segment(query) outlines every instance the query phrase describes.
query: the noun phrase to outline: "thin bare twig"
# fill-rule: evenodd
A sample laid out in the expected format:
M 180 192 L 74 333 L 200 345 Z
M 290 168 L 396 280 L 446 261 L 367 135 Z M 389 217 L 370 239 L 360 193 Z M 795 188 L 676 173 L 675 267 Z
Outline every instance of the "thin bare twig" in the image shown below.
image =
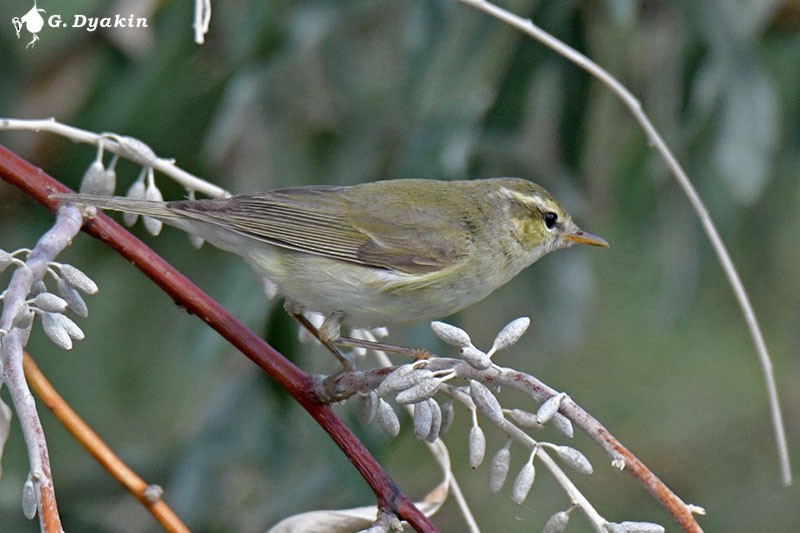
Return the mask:
M 792 482 L 792 476 L 786 436 L 772 364 L 761 330 L 744 286 L 711 217 L 691 181 L 644 111 L 639 101 L 617 80 L 608 72 L 587 57 L 538 27 L 529 19 L 522 18 L 483 0 L 458 0 L 468 5 L 486 13 L 523 32 L 582 68 L 611 89 L 622 101 L 643 128 L 651 146 L 661 155 L 698 216 L 702 226 L 716 254 L 741 309 L 757 353 L 765 380 L 776 440 L 783 484 L 789 486 Z
M 60 123 L 53 118 L 25 120 L 21 119 L 3 118 L 0 121 L 0 130 L 32 131 L 37 132 L 44 131 L 56 134 L 76 142 L 98 146 L 102 146 L 103 150 L 126 157 L 170 177 L 189 191 L 196 191 L 211 197 L 223 197 L 230 196 L 229 192 L 178 167 L 173 160 L 157 157 L 147 145 L 136 139 L 109 133 L 96 133 Z

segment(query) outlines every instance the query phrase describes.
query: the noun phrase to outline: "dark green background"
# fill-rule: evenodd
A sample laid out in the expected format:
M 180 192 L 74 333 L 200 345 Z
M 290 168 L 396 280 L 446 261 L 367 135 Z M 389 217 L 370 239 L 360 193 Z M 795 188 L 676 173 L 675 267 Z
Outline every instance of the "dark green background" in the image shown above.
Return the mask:
M 192 43 L 192 1 L 161 1 L 148 16 L 150 32 L 131 32 L 139 45 L 126 49 L 112 32 L 44 28 L 33 50 L 16 38 L 9 20 L 31 8 L 27 0 L 9 0 L 0 4 L 0 117 L 55 118 L 77 127 L 135 136 L 190 171 L 238 193 L 310 183 L 348 184 L 393 177 L 459 178 L 514 175 L 533 179 L 552 191 L 584 227 L 610 240 L 610 250 L 574 249 L 547 257 L 480 304 L 452 319 L 485 348 L 505 322 L 528 315 L 533 324 L 522 343 L 497 357 L 497 363 L 525 370 L 569 394 L 599 419 L 686 501 L 706 507 L 705 531 L 792 531 L 800 524 L 799 490 L 781 488 L 762 375 L 740 312 L 693 211 L 632 118 L 606 88 L 562 58 L 501 23 L 452 0 L 216 2 L 207 44 Z M 355 471 L 306 414 L 257 369 L 159 291 L 132 266 L 84 235 L 62 258 L 88 272 L 102 290 L 89 300 L 90 318 L 79 322 L 88 337 L 67 354 L 50 345 L 37 325 L 29 348 L 53 383 L 82 416 L 149 482 L 164 485 L 166 501 L 197 531 L 262 531 L 281 518 L 305 510 L 366 505 L 374 499 Z M 747 287 L 773 355 L 796 472 L 800 391 L 800 208 L 800 8 L 796 2 L 607 1 L 503 2 L 606 67 L 637 95 L 705 199 Z M 137 227 L 134 232 L 308 371 L 330 372 L 336 365 L 318 348 L 300 345 L 278 302 L 265 301 L 250 270 L 235 258 L 206 246 L 197 253 L 181 233 L 168 229 L 156 240 Z M 154 521 L 43 412 L 62 517 L 67 531 L 154 531 Z M 486 465 L 473 472 L 466 464 L 467 412 L 458 409 L 455 426 L 447 436 L 456 473 L 484 531 L 539 530 L 551 514 L 568 506 L 567 498 L 541 467 L 529 499 L 520 507 L 510 501 L 510 487 L 489 496 Z M 572 476 L 601 513 L 611 520 L 650 520 L 678 529 L 633 480 L 614 471 L 600 449 L 580 433 L 573 442 L 596 466 L 593 477 Z M 418 499 L 438 481 L 436 469 L 402 417 L 403 433 L 394 440 L 356 422 L 350 404 L 338 409 L 409 495 Z M 1 132 L 0 141 L 74 188 L 95 151 L 48 134 Z M 50 214 L 6 185 L 0 185 L 0 248 L 30 247 L 52 221 Z M 16 418 L 0 478 L 0 522 L 4 531 L 36 531 L 38 526 L 22 517 L 20 502 L 27 466 Z M 101 1 L 39 1 L 48 14 L 112 15 L 118 7 Z M 443 351 L 425 325 L 394 331 L 392 339 Z M 447 532 L 465 527 L 451 501 L 434 519 Z M 131 163 L 118 166 L 121 191 L 139 174 Z M 500 397 L 506 407 L 531 407 L 523 397 L 507 392 Z M 498 430 L 486 424 L 490 455 L 504 442 Z M 527 455 L 516 444 L 512 448 L 513 476 Z M 166 197 L 180 198 L 184 191 L 161 178 Z M 588 531 L 588 523 L 577 514 L 569 531 Z

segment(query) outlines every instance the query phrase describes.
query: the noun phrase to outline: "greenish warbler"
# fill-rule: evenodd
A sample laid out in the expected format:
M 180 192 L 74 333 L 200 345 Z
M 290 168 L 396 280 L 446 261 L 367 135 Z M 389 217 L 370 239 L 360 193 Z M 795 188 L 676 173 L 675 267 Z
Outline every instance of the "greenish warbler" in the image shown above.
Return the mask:
M 553 197 L 539 185 L 519 178 L 496 178 L 465 181 L 442 181 L 419 179 L 388 180 L 351 186 L 312 186 L 282 189 L 221 199 L 193 200 L 165 202 L 75 194 L 56 194 L 50 198 L 153 217 L 204 239 L 222 249 L 238 254 L 278 286 L 293 310 L 318 312 L 354 327 L 386 326 L 440 319 L 480 301 L 544 255 L 576 243 L 607 247 L 606 240 L 581 230 Z

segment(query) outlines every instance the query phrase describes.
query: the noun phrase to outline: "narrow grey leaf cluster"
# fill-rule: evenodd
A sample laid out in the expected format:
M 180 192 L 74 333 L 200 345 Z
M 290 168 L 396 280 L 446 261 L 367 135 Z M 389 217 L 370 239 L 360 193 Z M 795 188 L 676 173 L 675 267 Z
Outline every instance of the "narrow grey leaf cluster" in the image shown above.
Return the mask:
M 484 352 L 473 345 L 469 336 L 464 330 L 452 325 L 436 321 L 431 323 L 432 330 L 441 340 L 450 345 L 458 347 L 461 353 L 461 358 L 476 370 L 485 370 L 491 367 L 492 363 L 491 357 L 498 351 L 509 347 L 516 343 L 529 326 L 530 321 L 526 316 L 514 320 L 504 327 L 496 337 L 489 352 Z
M 459 363 L 452 367 L 443 366 L 439 363 L 431 364 L 435 359 L 428 358 L 397 366 L 370 393 L 358 393 L 358 418 L 364 424 L 374 419 L 387 435 L 396 436 L 400 428 L 397 414 L 388 401 L 391 397 L 398 404 L 411 405 L 414 434 L 418 440 L 433 442 L 449 428 L 454 412 L 452 399 L 440 405 L 434 397 L 441 391 L 471 408 L 473 422 L 468 434 L 468 463 L 471 468 L 477 469 L 485 460 L 487 443 L 485 431 L 479 424 L 479 414 L 507 432 L 509 437 L 504 446 L 496 451 L 489 461 L 488 484 L 491 493 L 498 493 L 506 483 L 511 470 L 511 443 L 518 439 L 519 428 L 540 429 L 550 423 L 569 438 L 573 435 L 572 422 L 558 411 L 569 398 L 565 393 L 556 393 L 542 403 L 535 412 L 519 409 L 503 409 L 491 384 L 505 382 L 495 377 L 491 358 L 496 352 L 514 345 L 529 327 L 530 319 L 519 318 L 506 325 L 495 338 L 490 350 L 485 352 L 475 347 L 466 331 L 442 322 L 432 322 L 432 331 L 443 341 L 460 349 L 462 361 L 476 370 L 490 370 L 485 379 L 472 370 L 465 371 L 469 386 L 455 386 L 444 382 L 460 376 L 456 373 L 465 366 Z M 533 446 L 527 460 L 514 477 L 511 492 L 512 501 L 522 505 L 532 488 L 536 477 L 535 459 L 541 447 L 551 448 L 562 462 L 579 473 L 592 474 L 592 467 L 587 458 L 575 448 L 531 440 L 525 441 L 526 446 Z M 576 507 L 556 513 L 547 521 L 544 531 L 552 533 L 564 532 L 569 522 L 569 514 Z
M 139 145 L 149 151 L 147 156 L 132 158 L 136 162 L 149 161 L 143 167 L 138 177 L 126 191 L 125 197 L 134 200 L 146 200 L 156 202 L 163 202 L 163 196 L 155 181 L 154 171 L 152 165 L 156 159 L 155 155 L 143 142 L 126 137 L 131 141 L 131 146 Z M 142 221 L 147 232 L 155 236 L 159 235 L 164 223 L 157 219 L 149 216 L 142 216 Z M 101 191 L 97 194 L 112 195 L 115 187 L 115 173 L 113 168 L 119 156 L 115 156 L 109 168 L 105 172 L 107 180 L 114 176 L 114 181 L 109 191 Z M 133 226 L 139 218 L 138 214 L 123 211 L 123 220 L 126 226 Z M 90 167 L 90 171 L 94 166 L 94 173 L 100 173 L 97 160 Z M 202 244 L 202 239 L 193 241 L 197 248 Z M 123 154 L 127 159 L 131 154 Z M 91 192 L 85 191 L 82 186 L 81 192 Z M 114 136 L 115 140 L 122 137 Z M 102 168 L 102 163 L 98 164 Z
M 140 140 L 131 137 L 121 136 L 111 133 L 101 135 L 97 156 L 87 169 L 81 181 L 80 188 L 80 193 L 108 196 L 112 196 L 116 189 L 116 165 L 120 157 L 128 159 L 142 167 L 140 174 L 126 192 L 125 197 L 130 199 L 163 202 L 163 195 L 155 182 L 154 167 L 159 160 L 153 150 Z M 146 231 L 155 236 L 159 235 L 163 227 L 162 221 L 150 216 L 142 215 L 142 221 Z M 114 154 L 108 166 L 104 167 L 103 160 L 104 147 L 109 145 L 109 141 L 113 141 L 117 146 L 118 153 Z M 126 226 L 133 226 L 139 218 L 138 214 L 123 211 L 122 217 Z M 198 250 L 205 241 L 200 237 L 189 233 L 190 242 Z M 189 199 L 195 199 L 195 191 L 187 187 L 187 194 Z
M 88 309 L 80 293 L 93 294 L 97 292 L 97 286 L 85 273 L 70 265 L 51 262 L 47 272 L 55 280 L 57 294 L 50 291 L 43 280 L 38 280 L 32 285 L 30 297 L 17 308 L 12 323 L 13 327 L 23 331 L 28 335 L 35 317 L 40 316 L 43 330 L 49 339 L 62 349 L 71 350 L 74 340 L 83 340 L 84 334 L 80 327 L 64 313 L 70 311 L 80 318 L 88 317 Z M 13 253 L 0 251 L 0 260 L 5 266 L 16 264 L 17 268 L 29 268 L 15 256 L 28 251 L 21 250 Z
M 473 345 L 469 336 L 465 331 L 455 326 L 441 322 L 436 321 L 431 323 L 432 330 L 438 337 L 446 343 L 460 348 L 462 358 L 471 366 L 479 370 L 483 370 L 488 369 L 491 365 L 491 359 L 487 354 L 477 348 Z
M 413 406 L 413 423 L 415 435 L 418 439 L 433 442 L 450 426 L 453 416 L 452 402 L 441 406 L 433 397 L 439 390 L 444 381 L 454 376 L 453 371 L 433 372 L 426 368 L 427 361 L 422 360 L 412 363 L 400 365 L 387 375 L 374 391 L 358 394 L 358 416 L 361 423 L 368 423 L 375 417 L 382 429 L 391 436 L 397 435 L 399 431 L 398 417 L 386 398 L 391 397 L 399 404 Z

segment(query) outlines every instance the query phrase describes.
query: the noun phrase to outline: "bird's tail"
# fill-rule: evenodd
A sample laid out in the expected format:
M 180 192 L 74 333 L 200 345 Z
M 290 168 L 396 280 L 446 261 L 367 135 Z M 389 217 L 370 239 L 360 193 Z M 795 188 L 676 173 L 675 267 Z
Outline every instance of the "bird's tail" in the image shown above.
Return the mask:
M 168 202 L 137 199 L 115 196 L 115 197 L 95 195 L 70 193 L 57 193 L 49 196 L 49 198 L 61 202 L 71 202 L 77 204 L 90 205 L 101 209 L 118 211 L 157 218 L 164 220 L 179 218 L 179 215 L 168 207 Z

